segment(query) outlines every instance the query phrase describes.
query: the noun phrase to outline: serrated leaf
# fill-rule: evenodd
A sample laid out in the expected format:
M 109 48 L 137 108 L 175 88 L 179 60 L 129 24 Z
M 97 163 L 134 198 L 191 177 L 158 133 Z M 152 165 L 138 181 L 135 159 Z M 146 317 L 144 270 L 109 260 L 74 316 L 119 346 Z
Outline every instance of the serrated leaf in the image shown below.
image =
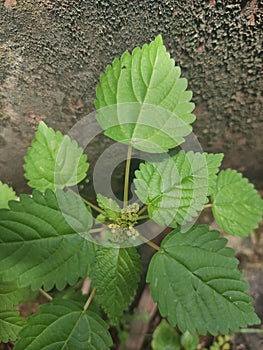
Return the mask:
M 18 312 L 16 311 L 0 311 L 0 342 L 6 343 L 10 341 L 14 341 L 18 338 L 18 334 L 24 325 L 25 324 L 25 320 L 21 317 L 20 317 Z
M 55 286 L 61 290 L 68 284 L 75 284 L 79 277 L 84 277 L 88 267 L 94 256 L 94 248 L 91 242 L 83 238 L 92 226 L 92 218 L 91 214 L 84 205 L 81 199 L 70 192 L 57 191 L 57 195 L 48 189 L 44 195 L 35 189 L 32 197 L 25 195 L 20 195 L 20 202 L 9 202 L 10 209 L 0 209 L 0 272 L 6 281 L 17 280 L 19 286 L 24 287 L 31 285 L 34 290 L 42 286 L 48 291 Z
M 11 200 L 16 200 L 17 197 L 16 194 L 13 189 L 6 184 L 3 184 L 0 180 L 0 208 L 8 208 L 8 202 Z
M 251 183 L 239 173 L 234 170 L 229 169 L 220 172 L 217 179 L 216 188 L 211 198 L 212 200 L 212 208 L 213 214 L 218 225 L 229 234 L 243 236 L 248 236 L 252 231 L 254 229 L 258 227 L 258 223 L 261 221 L 263 213 L 263 201 L 260 196 Z
M 98 111 L 97 120 L 107 136 L 117 141 L 132 145 L 136 149 L 152 153 L 162 153 L 184 142 L 184 138 L 192 131 L 190 124 L 196 119 L 193 114 L 194 104 L 190 101 L 192 97 L 192 92 L 187 90 L 187 80 L 180 77 L 181 71 L 179 67 L 175 67 L 175 62 L 170 56 L 163 44 L 160 34 L 155 40 L 148 45 L 144 45 L 141 50 L 138 46 L 132 53 L 125 52 L 120 59 L 115 59 L 111 66 L 107 66 L 105 74 L 101 74 L 100 83 L 97 87 L 96 94 L 95 106 Z
M 26 295 L 27 296 L 29 292 L 28 288 L 19 288 L 16 282 L 3 282 L 0 277 L 0 309 L 1 311 L 10 310 L 15 306 L 13 305 L 18 305 L 20 301 L 22 301 Z
M 135 172 L 136 178 L 134 181 L 138 198 L 145 204 L 147 204 L 149 216 L 158 224 L 174 227 L 178 224 L 182 225 L 198 216 L 198 212 L 202 210 L 207 200 L 207 196 L 214 187 L 214 183 L 222 155 L 209 155 L 205 153 L 200 153 L 186 152 L 182 150 L 178 154 L 171 156 L 165 155 L 153 162 L 148 162 L 140 165 L 140 170 Z
M 101 208 L 105 211 L 107 217 L 112 220 L 116 220 L 119 217 L 121 209 L 117 203 L 117 202 L 110 198 L 104 197 L 103 195 L 99 194 L 97 194 L 97 200 L 100 207 Z
M 94 266 L 92 270 L 92 281 L 96 289 L 96 296 L 100 304 L 107 314 L 113 323 L 116 323 L 123 312 L 131 303 L 135 294 L 141 275 L 141 267 L 140 258 L 135 248 L 134 247 L 126 248 L 108 248 L 104 247 L 97 250 Z
M 206 195 L 210 196 L 214 191 L 216 187 L 217 174 L 221 165 L 224 156 L 225 155 L 221 153 L 217 154 L 204 153 L 206 157 L 207 166 L 208 170 L 208 194 Z
M 163 319 L 159 325 L 158 325 L 153 334 L 153 338 L 151 344 L 153 350 L 180 350 L 181 348 L 180 343 L 180 339 L 178 334 L 173 327 L 171 327 L 167 321 Z
M 47 189 L 55 190 L 57 188 L 61 189 L 67 186 L 74 186 L 86 177 L 86 175 L 89 165 L 87 162 L 87 156 L 83 153 L 83 149 L 78 146 L 76 141 L 72 140 L 67 136 L 58 131 L 56 132 L 51 128 L 47 127 L 45 123 L 41 122 L 35 135 L 32 145 L 28 150 L 25 160 L 24 168 L 25 172 L 25 177 L 28 181 L 28 185 L 43 192 Z
M 158 302 L 158 306 L 162 316 L 167 318 L 171 325 L 177 325 L 182 332 L 187 330 L 192 333 L 197 332 L 201 334 L 211 333 L 213 335 L 220 333 L 225 334 L 238 331 L 240 327 L 244 327 L 260 322 L 254 311 L 251 302 L 251 297 L 247 294 L 248 284 L 241 279 L 242 275 L 237 267 L 238 261 L 233 255 L 234 251 L 230 248 L 225 247 L 227 240 L 219 237 L 219 231 L 210 231 L 207 225 L 196 226 L 192 227 L 188 232 L 182 233 L 179 228 L 174 230 L 163 240 L 160 251 L 153 256 L 147 274 L 147 280 L 151 285 L 151 293 L 154 301 Z
M 83 311 L 79 304 L 68 300 L 62 300 L 58 299 L 51 302 L 51 303 L 40 306 L 38 314 L 31 316 L 27 325 L 20 333 L 20 339 L 15 346 L 14 350 L 38 350 L 42 349 L 49 350 L 76 350 L 99 349 L 109 349 L 112 344 L 112 340 L 107 328 L 107 324 L 96 314 L 90 311 Z

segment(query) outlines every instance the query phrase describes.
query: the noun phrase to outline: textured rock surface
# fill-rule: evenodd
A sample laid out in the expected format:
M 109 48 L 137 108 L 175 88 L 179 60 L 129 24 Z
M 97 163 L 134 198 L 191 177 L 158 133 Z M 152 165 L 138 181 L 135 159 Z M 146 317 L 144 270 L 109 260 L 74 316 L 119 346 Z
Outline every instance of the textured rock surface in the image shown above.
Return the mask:
M 189 80 L 189 84 L 194 93 L 194 99 L 198 118 L 194 130 L 205 150 L 226 152 L 225 165 L 243 171 L 259 187 L 263 187 L 262 172 L 262 139 L 263 125 L 261 92 L 262 88 L 261 63 L 260 53 L 262 42 L 261 38 L 262 12 L 259 1 L 212 0 L 208 1 L 136 1 L 116 0 L 112 1 L 50 0 L 1 0 L 0 5 L 0 85 L 0 179 L 12 185 L 19 192 L 27 190 L 22 174 L 23 157 L 30 142 L 39 120 L 43 119 L 52 127 L 66 131 L 80 118 L 93 110 L 93 100 L 95 96 L 95 86 L 99 78 L 99 74 L 113 59 L 127 49 L 131 49 L 151 40 L 160 32 L 171 55 L 182 68 L 183 74 Z M 89 151 L 92 156 L 98 151 L 98 145 L 93 145 Z

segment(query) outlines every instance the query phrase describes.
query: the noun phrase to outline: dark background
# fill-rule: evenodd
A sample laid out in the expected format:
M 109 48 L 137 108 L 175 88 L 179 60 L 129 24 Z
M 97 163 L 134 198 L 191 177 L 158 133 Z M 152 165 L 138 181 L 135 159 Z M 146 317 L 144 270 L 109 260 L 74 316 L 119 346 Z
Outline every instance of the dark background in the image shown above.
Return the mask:
M 174 61 L 182 67 L 182 73 L 189 81 L 189 87 L 193 91 L 197 120 L 194 124 L 194 131 L 206 151 L 222 152 L 226 154 L 223 167 L 231 167 L 243 172 L 259 188 L 263 188 L 262 169 L 263 152 L 262 141 L 263 126 L 262 107 L 262 61 L 260 56 L 262 44 L 262 9 L 259 1 L 180 1 L 157 0 L 131 1 L 116 0 L 112 1 L 48 0 L 1 0 L 0 5 L 0 145 L 0 179 L 14 187 L 18 193 L 28 191 L 23 175 L 22 163 L 27 148 L 30 144 L 39 121 L 43 119 L 48 125 L 66 132 L 81 117 L 94 110 L 95 87 L 99 79 L 99 75 L 114 58 L 121 55 L 126 49 L 131 50 L 136 46 L 148 43 L 160 33 Z M 92 159 L 95 153 L 100 151 L 101 142 L 89 150 L 89 158 Z

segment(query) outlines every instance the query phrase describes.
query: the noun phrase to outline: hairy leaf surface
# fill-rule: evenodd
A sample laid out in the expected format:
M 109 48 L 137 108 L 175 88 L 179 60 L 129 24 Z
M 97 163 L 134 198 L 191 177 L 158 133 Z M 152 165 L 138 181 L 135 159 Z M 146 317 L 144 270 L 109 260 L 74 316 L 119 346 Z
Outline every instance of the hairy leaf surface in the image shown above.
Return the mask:
M 238 261 L 233 255 L 234 251 L 225 247 L 227 240 L 219 237 L 219 231 L 209 231 L 208 226 L 203 225 L 191 228 L 188 232 L 182 233 L 179 228 L 171 232 L 163 241 L 161 246 L 162 250 L 155 254 L 151 260 L 146 280 L 151 283 L 151 292 L 153 300 L 157 302 L 162 316 L 167 318 L 171 325 L 177 325 L 182 332 L 189 330 L 192 334 L 196 331 L 200 334 L 210 333 L 214 335 L 219 333 L 226 334 L 237 331 L 239 328 L 258 323 L 259 319 L 254 312 L 251 301 L 251 297 L 247 294 L 248 284 L 241 279 L 242 275 L 237 267 Z
M 116 201 L 110 198 L 108 198 L 100 194 L 97 194 L 97 200 L 100 207 L 101 208 L 105 211 L 107 217 L 112 220 L 116 220 L 119 217 L 121 209 L 120 208 Z
M 218 225 L 225 230 L 228 234 L 244 236 L 248 236 L 252 231 L 254 229 L 258 227 L 258 224 L 262 218 L 263 212 L 263 201 L 260 196 L 251 183 L 239 173 L 234 170 L 228 169 L 219 173 L 216 185 L 216 188 L 212 196 L 212 211 Z
M 79 277 L 84 277 L 87 270 L 88 264 L 92 262 L 94 255 L 94 248 L 92 243 L 82 237 L 86 235 L 92 225 L 92 217 L 90 212 L 84 205 L 81 199 L 70 192 L 58 191 L 56 195 L 49 189 L 44 195 L 35 190 L 32 197 L 27 195 L 20 195 L 20 202 L 9 202 L 10 209 L 0 209 L 0 272 L 6 280 L 17 280 L 20 287 L 31 285 L 34 290 L 42 286 L 49 291 L 55 284 L 58 289 L 63 289 L 67 283 L 75 284 Z
M 141 265 L 139 255 L 134 247 L 128 248 L 102 248 L 97 250 L 95 262 L 92 272 L 92 279 L 93 283 L 96 288 L 96 295 L 100 304 L 113 322 L 116 323 L 123 312 L 129 305 L 133 299 L 141 276 Z
M 190 125 L 196 118 L 193 114 L 194 104 L 190 101 L 192 97 L 192 92 L 186 90 L 187 86 L 187 80 L 180 77 L 181 72 L 179 67 L 175 67 L 175 62 L 170 57 L 163 43 L 160 35 L 149 45 L 144 45 L 141 49 L 137 47 L 133 50 L 132 54 L 125 52 L 120 59 L 115 59 L 111 66 L 107 66 L 105 74 L 101 74 L 100 83 L 97 87 L 96 94 L 95 106 L 98 111 L 97 119 L 100 125 L 105 131 L 105 135 L 117 141 L 130 144 L 137 149 L 153 153 L 161 153 L 184 142 L 184 137 L 190 133 L 192 129 Z
M 167 155 L 163 156 L 158 160 L 153 162 L 148 162 L 140 165 L 140 170 L 135 172 L 136 178 L 134 181 L 137 195 L 142 202 L 148 205 L 148 212 L 150 217 L 157 223 L 161 225 L 167 225 L 174 228 L 178 224 L 182 225 L 198 216 L 198 212 L 202 210 L 208 196 L 214 187 L 217 172 L 222 160 L 222 154 L 212 155 L 204 153 L 200 153 L 186 152 L 182 150 L 178 154 L 171 156 Z
M 96 314 L 88 310 L 86 312 L 75 302 L 67 300 L 53 300 L 51 303 L 40 306 L 39 313 L 30 317 L 28 324 L 20 333 L 20 339 L 16 345 L 14 350 L 38 350 L 42 349 L 49 350 L 66 350 L 109 349 L 112 344 L 112 340 L 107 328 L 107 324 Z
M 27 156 L 25 156 L 25 163 L 24 167 L 25 171 L 25 176 L 28 180 L 28 185 L 43 192 L 48 188 L 54 190 L 57 188 L 62 188 L 75 185 L 85 178 L 88 169 L 87 156 L 83 153 L 83 149 L 78 146 L 76 141 L 72 141 L 67 135 L 63 135 L 60 131 L 55 132 L 52 128 L 47 127 L 44 122 L 40 122 L 37 132 L 31 146 L 28 150 Z
M 6 184 L 3 184 L 0 180 L 0 208 L 8 208 L 8 203 L 10 200 L 14 200 L 17 198 L 16 195 L 16 194 L 13 189 Z
M 2 342 L 6 343 L 10 341 L 14 341 L 18 338 L 18 334 L 24 325 L 25 324 L 25 320 L 21 317 L 20 317 L 18 312 L 16 311 L 0 311 L 0 342 Z

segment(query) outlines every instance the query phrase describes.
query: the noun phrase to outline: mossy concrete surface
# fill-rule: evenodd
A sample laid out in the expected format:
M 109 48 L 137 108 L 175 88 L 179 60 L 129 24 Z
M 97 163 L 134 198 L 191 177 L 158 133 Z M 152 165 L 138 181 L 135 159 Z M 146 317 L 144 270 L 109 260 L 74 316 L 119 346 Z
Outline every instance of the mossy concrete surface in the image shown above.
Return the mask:
M 181 66 L 183 75 L 189 80 L 189 87 L 194 92 L 197 120 L 194 125 L 194 130 L 205 150 L 209 151 L 222 152 L 226 154 L 224 165 L 243 171 L 258 187 L 263 187 L 262 170 L 263 159 L 262 144 L 263 121 L 262 112 L 262 62 L 260 57 L 262 44 L 262 9 L 259 1 L 210 0 L 206 1 L 130 0 L 99 1 L 65 0 L 1 0 L 0 5 L 0 83 L 0 179 L 12 185 L 18 192 L 27 191 L 22 169 L 23 159 L 39 120 L 45 120 L 48 125 L 66 132 L 75 122 L 88 113 L 94 110 L 93 102 L 100 72 L 126 49 L 130 50 L 154 39 L 156 35 L 162 34 L 164 42 L 177 64 Z M 91 160 L 100 147 L 94 144 L 89 151 Z

